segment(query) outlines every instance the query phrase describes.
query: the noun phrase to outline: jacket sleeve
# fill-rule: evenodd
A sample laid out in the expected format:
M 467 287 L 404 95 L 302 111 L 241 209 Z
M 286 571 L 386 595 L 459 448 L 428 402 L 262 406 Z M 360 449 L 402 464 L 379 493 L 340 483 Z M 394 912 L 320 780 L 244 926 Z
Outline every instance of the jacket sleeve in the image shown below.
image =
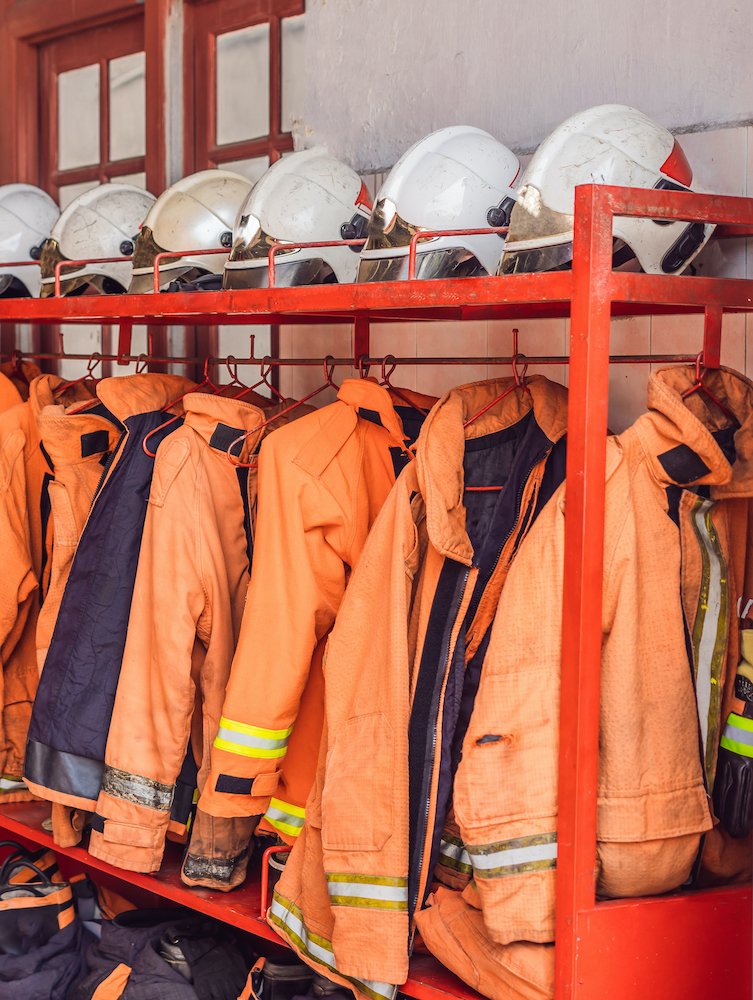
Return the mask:
M 2 799 L 9 799 L 21 789 L 26 790 L 20 778 L 23 768 L 23 753 L 37 678 L 33 652 L 38 583 L 33 567 L 27 500 L 26 468 L 24 455 L 25 435 L 19 427 L 3 437 L 0 443 L 0 549 L 3 561 L 0 576 L 0 707 L 2 715 L 0 730 L 0 761 L 3 776 Z
M 106 750 L 106 764 L 91 837 L 90 853 L 118 867 L 147 872 L 160 867 L 176 784 L 187 749 L 196 694 L 192 663 L 197 635 L 206 646 L 211 640 L 211 623 L 201 564 L 201 549 L 206 543 L 206 525 L 199 524 L 195 472 L 188 442 L 178 436 L 161 446 L 156 462 L 141 546 L 125 647 Z
M 28 613 L 31 595 L 38 589 L 38 583 L 32 566 L 26 496 L 26 485 L 24 461 L 24 435 L 22 429 L 15 429 L 0 440 L 0 549 L 3 553 L 3 570 L 0 574 L 0 648 L 4 659 L 10 656 L 22 633 Z
M 198 806 L 208 814 L 225 818 L 264 815 L 275 792 L 308 679 L 314 651 L 333 624 L 345 588 L 346 576 L 344 531 L 349 519 L 321 481 L 296 464 L 295 457 L 287 453 L 287 436 L 281 433 L 279 447 L 273 433 L 262 445 L 259 468 L 258 512 L 251 579 L 237 648 L 232 665 L 220 726 L 212 749 L 211 770 Z

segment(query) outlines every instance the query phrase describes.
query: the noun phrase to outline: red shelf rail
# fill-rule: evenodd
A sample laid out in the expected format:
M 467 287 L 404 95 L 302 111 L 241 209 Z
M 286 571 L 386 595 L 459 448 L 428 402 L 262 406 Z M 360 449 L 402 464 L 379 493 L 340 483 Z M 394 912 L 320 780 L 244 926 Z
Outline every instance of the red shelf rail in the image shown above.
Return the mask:
M 610 322 L 612 315 L 693 312 L 704 313 L 703 355 L 707 366 L 718 365 L 723 312 L 753 310 L 753 280 L 621 273 L 612 271 L 612 228 L 615 215 L 719 223 L 727 236 L 753 233 L 753 199 L 589 185 L 576 190 L 573 268 L 571 272 L 480 278 L 132 296 L 92 296 L 72 299 L 0 300 L 0 323 L 37 322 L 185 324 L 218 323 L 354 323 L 359 331 L 360 354 L 367 354 L 367 323 L 375 321 L 571 316 L 565 565 L 568 579 L 562 611 L 563 653 L 561 694 L 556 944 L 556 1000 L 630 1000 L 707 1000 L 711 996 L 748 1000 L 751 995 L 751 888 L 746 886 L 627 901 L 597 902 L 595 892 L 602 579 Z M 196 908 L 217 907 L 231 923 L 259 933 L 258 897 L 252 901 L 256 916 L 243 915 L 243 895 L 215 901 L 179 887 L 167 873 L 149 879 L 149 891 L 159 891 Z M 446 973 L 438 971 L 439 981 L 413 977 L 402 991 L 417 997 L 474 995 Z M 52 845 L 20 820 L 12 820 L 9 806 L 0 818 L 0 828 Z M 79 851 L 80 863 L 104 869 Z M 145 876 L 119 875 L 134 885 Z M 419 957 L 416 970 L 428 960 Z

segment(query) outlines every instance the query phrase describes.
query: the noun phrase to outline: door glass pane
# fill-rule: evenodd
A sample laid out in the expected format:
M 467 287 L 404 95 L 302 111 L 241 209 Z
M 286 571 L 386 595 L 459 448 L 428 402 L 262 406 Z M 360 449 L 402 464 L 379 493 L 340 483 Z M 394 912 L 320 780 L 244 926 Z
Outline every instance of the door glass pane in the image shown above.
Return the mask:
M 269 24 L 262 24 L 222 34 L 216 37 L 216 144 L 221 145 L 268 135 L 269 129 Z
M 304 34 L 305 14 L 283 19 L 281 32 L 282 54 L 281 129 L 284 132 L 291 132 L 294 120 L 303 118 L 304 78 Z
M 99 141 L 99 65 L 94 64 L 60 73 L 57 80 L 58 90 L 58 156 L 57 165 L 59 169 L 68 169 L 98 163 L 100 158 Z
M 145 52 L 137 52 L 111 60 L 108 67 L 110 104 L 109 111 L 109 157 L 111 161 L 144 155 L 146 119 L 145 114 Z
M 269 167 L 269 157 L 265 156 L 250 159 L 246 159 L 226 162 L 218 165 L 222 169 L 226 169 L 240 174 L 255 183 L 266 171 Z
M 61 186 L 59 190 L 59 203 L 61 210 L 65 209 L 74 199 L 86 191 L 98 186 L 98 180 L 89 181 L 75 184 Z
M 138 173 L 120 175 L 112 178 L 112 183 L 120 183 L 129 184 L 142 189 L 146 189 L 146 176 L 145 172 L 136 172 Z

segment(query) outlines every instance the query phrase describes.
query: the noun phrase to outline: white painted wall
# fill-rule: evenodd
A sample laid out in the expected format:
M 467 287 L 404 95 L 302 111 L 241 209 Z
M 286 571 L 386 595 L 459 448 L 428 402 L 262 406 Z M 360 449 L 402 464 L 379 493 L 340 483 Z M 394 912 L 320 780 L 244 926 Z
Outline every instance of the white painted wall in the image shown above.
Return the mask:
M 528 4 L 499 0 L 306 0 L 306 93 L 297 137 L 299 146 L 321 142 L 362 172 L 389 167 L 410 144 L 431 130 L 450 124 L 465 123 L 483 127 L 520 152 L 530 150 L 563 119 L 583 108 L 606 102 L 630 103 L 674 130 L 692 130 L 753 120 L 753 86 L 749 69 L 753 21 L 753 0 L 529 0 Z

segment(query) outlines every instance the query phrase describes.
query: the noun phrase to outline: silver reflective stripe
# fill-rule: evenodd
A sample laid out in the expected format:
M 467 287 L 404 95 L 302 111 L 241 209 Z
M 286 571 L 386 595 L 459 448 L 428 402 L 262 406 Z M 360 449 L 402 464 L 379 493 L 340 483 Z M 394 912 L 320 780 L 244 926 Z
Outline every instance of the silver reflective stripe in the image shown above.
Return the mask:
M 220 726 L 217 735 L 217 739 L 255 749 L 275 750 L 287 748 L 288 738 L 272 739 L 246 733 Z
M 556 834 L 545 834 L 478 846 L 466 845 L 471 858 L 476 878 L 494 878 L 536 871 L 552 870 L 556 867 L 557 849 Z
M 738 743 L 742 743 L 753 747 L 753 731 L 749 731 L 733 724 L 729 719 L 724 732 L 725 739 L 732 740 Z
M 708 777 L 713 764 L 720 720 L 720 679 L 726 648 L 729 612 L 727 569 L 710 513 L 715 501 L 699 500 L 692 513 L 694 529 L 701 549 L 702 575 L 698 607 L 692 635 L 695 659 L 695 682 L 697 706 L 706 773 Z
M 168 812 L 172 804 L 175 786 L 162 783 L 150 778 L 126 772 L 110 766 L 105 766 L 101 791 L 113 797 L 162 812 Z
M 2 777 L 0 780 L 0 791 L 13 791 L 26 788 L 25 782 L 20 778 L 14 778 Z
M 450 867 L 460 867 L 470 869 L 472 864 L 470 856 L 460 841 L 453 838 L 452 840 L 443 838 L 440 845 L 440 858 L 445 861 L 450 863 Z
M 280 800 L 273 797 L 265 814 L 265 819 L 277 829 L 294 837 L 298 836 L 305 823 L 305 809 Z
M 338 972 L 331 943 L 323 937 L 310 933 L 303 922 L 300 910 L 275 891 L 269 913 L 270 918 L 275 925 L 282 930 L 301 951 L 326 968 L 340 975 L 362 992 L 377 1000 L 394 1000 L 398 990 L 396 985 L 365 980 L 361 981 Z
M 388 910 L 407 910 L 408 896 L 408 881 L 406 877 L 381 876 L 364 875 L 351 873 L 326 873 L 330 901 L 333 906 L 344 906 Z

